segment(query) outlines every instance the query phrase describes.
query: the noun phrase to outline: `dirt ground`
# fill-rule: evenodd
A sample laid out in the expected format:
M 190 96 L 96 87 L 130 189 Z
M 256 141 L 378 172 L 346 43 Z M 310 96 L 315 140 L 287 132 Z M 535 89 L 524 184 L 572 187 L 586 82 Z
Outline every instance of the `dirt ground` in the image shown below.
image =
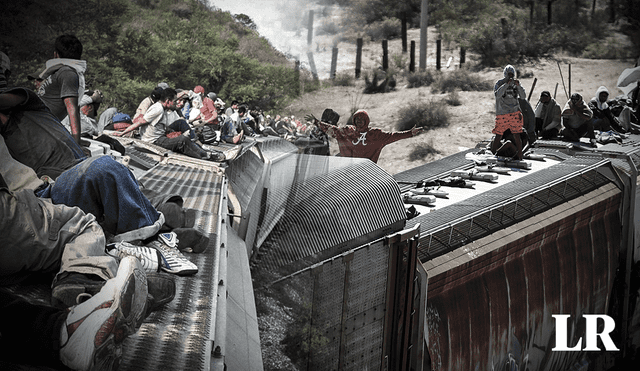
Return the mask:
M 449 126 L 427 131 L 416 137 L 394 143 L 383 148 L 378 165 L 390 174 L 395 174 L 475 146 L 480 141 L 490 139 L 495 112 L 493 91 L 471 92 L 460 91 L 458 95 L 462 104 L 458 106 L 447 106 L 451 117 Z M 608 87 L 611 98 L 623 93 L 616 87 L 618 77 L 624 69 L 634 67 L 635 60 L 595 60 L 561 56 L 522 65 L 513 64 L 521 75 L 520 82 L 530 97 L 530 103 L 534 108 L 542 91 L 547 90 L 556 95 L 557 102 L 563 107 L 571 93 L 580 93 L 586 101 L 593 97 L 597 88 L 602 85 Z M 391 131 L 396 130 L 398 111 L 412 102 L 442 101 L 448 95 L 432 91 L 431 87 L 407 88 L 405 79 L 400 76 L 395 90 L 384 94 L 363 94 L 364 82 L 362 78 L 356 80 L 356 87 L 331 87 L 303 95 L 288 107 L 288 113 L 300 118 L 309 112 L 319 117 L 325 108 L 332 108 L 342 116 L 339 125 L 344 125 L 350 113 L 355 109 L 366 109 L 371 117 L 372 126 Z M 372 71 L 381 65 L 382 48 L 380 43 L 364 43 L 362 71 Z M 459 68 L 459 49 L 443 43 L 441 69 L 444 73 Z M 436 40 L 437 36 L 433 28 L 428 32 L 427 69 L 435 71 Z M 493 83 L 502 77 L 503 66 L 496 68 L 485 68 L 475 72 L 482 78 Z M 415 161 L 409 161 L 409 154 L 419 145 L 432 146 L 438 152 Z M 388 41 L 391 66 L 394 56 L 402 56 L 402 45 L 400 39 Z M 414 40 L 419 45 L 419 29 L 413 29 L 408 31 L 408 40 Z M 467 53 L 467 66 L 473 66 L 474 55 Z M 330 145 L 332 154 L 337 153 L 337 144 L 333 139 Z M 338 49 L 343 50 L 348 48 L 339 44 Z M 535 79 L 537 84 L 531 93 Z M 420 51 L 416 51 L 416 60 Z

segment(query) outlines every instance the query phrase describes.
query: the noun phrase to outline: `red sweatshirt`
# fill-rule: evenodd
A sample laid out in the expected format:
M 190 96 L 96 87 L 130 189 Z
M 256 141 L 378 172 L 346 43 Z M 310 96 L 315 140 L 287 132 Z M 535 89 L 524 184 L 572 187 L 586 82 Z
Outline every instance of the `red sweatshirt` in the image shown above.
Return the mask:
M 384 146 L 399 140 L 409 138 L 413 136 L 411 130 L 399 132 L 387 132 L 380 129 L 368 127 L 369 121 L 369 117 L 365 110 L 359 110 L 354 115 L 354 123 L 356 116 L 362 116 L 365 120 L 366 124 L 363 130 L 357 130 L 355 126 L 351 125 L 341 128 L 327 123 L 317 121 L 318 126 L 328 135 L 335 138 L 338 142 L 340 155 L 344 157 L 350 157 L 367 158 L 376 163 Z

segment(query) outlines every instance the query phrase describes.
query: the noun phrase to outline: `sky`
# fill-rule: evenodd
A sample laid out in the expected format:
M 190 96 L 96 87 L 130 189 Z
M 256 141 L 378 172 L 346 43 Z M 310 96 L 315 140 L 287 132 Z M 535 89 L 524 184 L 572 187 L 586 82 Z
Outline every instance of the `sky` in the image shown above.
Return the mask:
M 256 25 L 259 33 L 268 40 L 276 49 L 301 61 L 303 67 L 310 69 L 309 52 L 313 52 L 313 62 L 319 77 L 324 79 L 329 77 L 332 57 L 332 48 L 336 42 L 336 36 L 322 36 L 314 35 L 311 45 L 308 44 L 308 15 L 310 10 L 314 10 L 314 27 L 316 31 L 323 22 L 335 22 L 340 10 L 336 7 L 330 8 L 333 18 L 322 16 L 326 9 L 310 0 L 206 0 L 209 5 L 234 14 L 245 14 L 251 18 Z M 338 52 L 337 72 L 351 67 L 355 64 L 355 57 L 350 49 L 344 49 Z

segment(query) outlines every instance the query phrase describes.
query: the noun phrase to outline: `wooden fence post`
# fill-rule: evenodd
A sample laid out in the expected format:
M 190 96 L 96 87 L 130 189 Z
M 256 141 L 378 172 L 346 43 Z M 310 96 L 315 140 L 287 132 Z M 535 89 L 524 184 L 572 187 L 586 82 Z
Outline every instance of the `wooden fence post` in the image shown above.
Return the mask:
M 358 37 L 357 42 L 356 61 L 355 72 L 355 76 L 356 78 L 360 78 L 361 72 L 362 52 L 363 44 L 363 39 Z
M 383 58 L 382 67 L 384 71 L 387 71 L 388 69 L 388 40 L 382 40 Z

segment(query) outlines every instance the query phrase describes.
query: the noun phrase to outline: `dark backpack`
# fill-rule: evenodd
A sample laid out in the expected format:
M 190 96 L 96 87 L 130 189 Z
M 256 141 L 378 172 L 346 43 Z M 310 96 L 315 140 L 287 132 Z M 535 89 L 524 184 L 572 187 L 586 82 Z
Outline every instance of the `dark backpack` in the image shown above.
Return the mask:
M 201 143 L 206 144 L 212 144 L 216 141 L 217 137 L 217 133 L 212 125 L 204 125 L 200 133 L 200 139 Z

